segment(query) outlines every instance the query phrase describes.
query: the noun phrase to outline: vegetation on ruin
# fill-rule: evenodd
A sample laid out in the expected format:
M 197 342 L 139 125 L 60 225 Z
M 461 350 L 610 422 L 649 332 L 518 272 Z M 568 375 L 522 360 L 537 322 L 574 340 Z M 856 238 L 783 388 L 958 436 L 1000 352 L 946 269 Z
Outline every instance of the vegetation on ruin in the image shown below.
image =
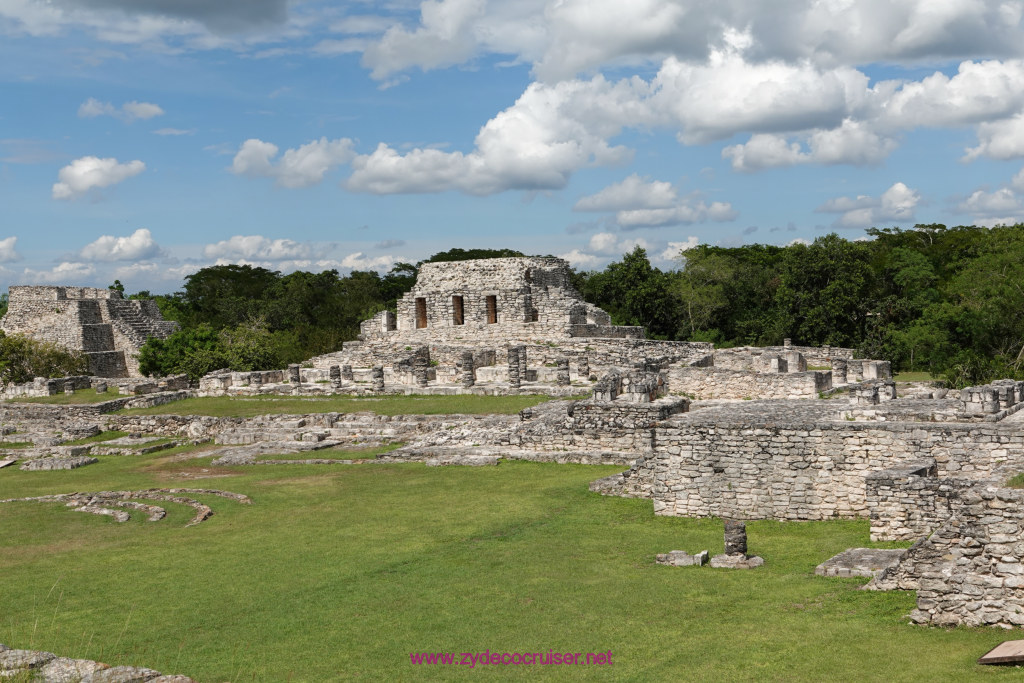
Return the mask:
M 914 608 L 913 592 L 876 593 L 858 590 L 865 580 L 815 577 L 814 566 L 848 547 L 868 546 L 868 521 L 749 522 L 749 550 L 765 558 L 767 564 L 751 572 L 656 566 L 653 555 L 673 549 L 722 551 L 722 522 L 653 516 L 649 500 L 602 497 L 587 490 L 587 482 L 621 468 L 506 462 L 494 468 L 426 467 L 420 464 L 213 467 L 208 459 L 175 462 L 166 452 L 130 458 L 100 456 L 99 464 L 63 472 L 24 472 L 8 467 L 0 478 L 0 499 L 73 491 L 123 490 L 174 486 L 219 488 L 252 496 L 252 506 L 194 493 L 216 511 L 210 521 L 185 529 L 193 510 L 167 502 L 168 518 L 152 524 L 136 513 L 127 524 L 71 511 L 60 503 L 0 503 L 0 615 L 0 643 L 189 675 L 200 681 L 446 680 L 482 676 L 519 680 L 837 680 L 963 680 L 976 675 L 1018 677 L 1017 670 L 978 667 L 976 658 L 1012 635 L 990 628 L 944 630 L 910 625 L 905 616 Z M 409 652 L 484 652 L 613 652 L 611 667 L 508 666 L 480 671 L 410 664 Z
M 170 414 L 227 417 L 249 417 L 271 414 L 291 414 L 372 412 L 381 415 L 511 414 L 553 399 L 543 395 L 491 396 L 463 395 L 393 395 L 369 397 L 357 397 L 345 395 L 335 395 L 324 397 L 294 397 L 274 395 L 247 397 L 212 397 L 190 398 L 154 407 L 122 410 L 121 414 L 150 415 Z
M 23 383 L 32 381 L 36 377 L 63 377 L 71 375 L 82 375 L 88 373 L 88 361 L 83 353 L 66 349 L 53 343 L 36 340 L 26 336 L 14 334 L 9 335 L 0 330 L 0 383 Z

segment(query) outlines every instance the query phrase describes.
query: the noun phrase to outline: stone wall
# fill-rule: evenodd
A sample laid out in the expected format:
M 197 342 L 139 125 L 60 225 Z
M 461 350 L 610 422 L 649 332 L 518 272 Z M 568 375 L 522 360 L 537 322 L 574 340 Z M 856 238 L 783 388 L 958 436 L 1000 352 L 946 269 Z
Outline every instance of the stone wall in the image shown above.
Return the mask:
M 697 400 L 718 399 L 800 399 L 817 398 L 819 393 L 832 388 L 831 371 L 815 371 L 795 373 L 771 373 L 700 367 L 670 367 L 667 371 L 669 391 L 675 394 L 683 394 Z
M 866 484 L 866 475 L 932 457 L 937 477 L 989 478 L 1024 464 L 1024 433 L 1010 425 L 976 426 L 972 425 L 834 422 L 835 416 L 827 401 L 813 402 L 802 410 L 782 402 L 743 402 L 739 411 L 704 409 L 660 423 L 654 430 L 653 451 L 624 474 L 615 494 L 652 497 L 656 514 L 699 517 L 708 516 L 743 519 L 805 520 L 868 517 L 870 509 Z
M 765 354 L 772 354 L 783 357 L 788 353 L 800 353 L 806 360 L 807 364 L 814 366 L 831 366 L 833 359 L 852 360 L 856 357 L 856 349 L 827 346 L 823 347 L 795 346 L 790 344 L 781 346 L 755 347 L 738 347 L 723 349 L 715 349 L 714 354 L 714 366 L 725 369 L 755 371 L 763 364 L 760 357 Z
M 916 543 L 896 568 L 888 570 L 868 585 L 881 590 L 904 589 L 917 591 L 917 608 L 911 615 L 912 620 L 922 624 L 979 626 L 992 625 L 1010 628 L 1024 626 L 1024 545 L 1020 542 L 1024 529 L 1024 491 L 978 486 L 962 492 L 953 513 L 931 536 Z
M 139 376 L 137 357 L 138 351 L 149 336 L 165 338 L 177 329 L 177 323 L 162 320 L 154 301 L 123 300 L 118 292 L 106 289 L 52 286 L 11 286 L 8 311 L 0 323 L 0 329 L 9 334 L 20 334 L 82 352 L 88 356 L 91 374 L 103 377 Z
M 903 467 L 879 471 L 869 474 L 866 479 L 867 500 L 870 513 L 871 528 L 870 535 L 872 541 L 890 541 L 917 540 L 930 534 L 952 516 L 962 493 L 979 482 L 964 478 L 940 478 L 935 476 L 936 469 L 934 461 L 926 460 L 909 464 Z

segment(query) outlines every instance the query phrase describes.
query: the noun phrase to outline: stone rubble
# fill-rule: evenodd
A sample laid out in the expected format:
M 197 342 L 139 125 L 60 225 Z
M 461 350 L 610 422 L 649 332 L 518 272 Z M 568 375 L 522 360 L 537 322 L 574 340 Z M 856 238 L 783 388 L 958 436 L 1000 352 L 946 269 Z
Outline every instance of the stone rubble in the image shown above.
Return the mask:
M 23 675 L 41 683 L 196 683 L 192 678 L 181 675 L 165 675 L 158 671 L 142 667 L 126 666 L 112 666 L 92 660 L 59 657 L 49 652 L 30 650 L 12 649 L 0 643 L 0 679 Z

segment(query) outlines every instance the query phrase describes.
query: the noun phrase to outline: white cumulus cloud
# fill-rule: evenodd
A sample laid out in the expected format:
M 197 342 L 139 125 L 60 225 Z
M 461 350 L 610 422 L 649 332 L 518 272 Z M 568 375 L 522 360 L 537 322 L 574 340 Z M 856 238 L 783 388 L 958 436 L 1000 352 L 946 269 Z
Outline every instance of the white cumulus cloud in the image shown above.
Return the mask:
M 913 221 L 915 209 L 920 202 L 920 194 L 901 182 L 896 182 L 879 197 L 861 195 L 854 198 L 848 197 L 840 197 L 828 200 L 816 209 L 818 213 L 840 213 L 834 224 L 836 228 L 865 228 L 875 226 L 881 223 L 898 221 L 905 223 Z
M 73 261 L 65 261 L 48 270 L 37 270 L 29 268 L 24 269 L 22 277 L 31 284 L 50 283 L 58 283 L 62 284 L 77 283 L 90 279 L 95 275 L 96 269 L 92 264 Z
M 237 235 L 226 240 L 206 245 L 204 249 L 204 255 L 209 258 L 230 259 L 257 259 L 267 261 L 279 261 L 309 258 L 313 252 L 312 245 L 288 239 L 272 239 L 259 235 Z
M 22 259 L 15 249 L 18 237 L 14 236 L 0 240 L 0 263 L 14 262 Z
M 286 150 L 280 158 L 276 159 L 279 149 L 275 144 L 256 139 L 245 140 L 233 159 L 231 170 L 238 175 L 273 178 L 279 186 L 290 188 L 308 187 L 320 183 L 327 172 L 336 167 L 348 163 L 354 156 L 352 140 L 347 138 L 332 140 L 322 137 L 299 147 Z
M 79 253 L 79 257 L 86 260 L 110 262 L 117 261 L 136 261 L 153 258 L 162 255 L 163 251 L 153 238 L 149 229 L 142 228 L 137 230 L 130 236 L 117 237 L 109 235 L 102 236 L 93 242 L 85 246 Z
M 632 174 L 620 182 L 611 185 L 590 196 L 580 199 L 573 209 L 579 211 L 614 211 L 614 223 L 624 230 L 629 230 L 647 227 L 660 227 L 709 221 L 729 221 L 735 219 L 738 214 L 728 202 L 714 202 L 709 205 L 697 197 L 680 198 L 676 189 L 671 183 L 660 181 L 651 181 Z
M 52 198 L 57 199 L 75 199 L 85 195 L 94 189 L 107 187 L 142 173 L 145 169 L 145 165 L 140 159 L 121 164 L 116 158 L 100 158 L 93 156 L 87 156 L 74 160 L 58 172 L 58 182 L 52 186 Z

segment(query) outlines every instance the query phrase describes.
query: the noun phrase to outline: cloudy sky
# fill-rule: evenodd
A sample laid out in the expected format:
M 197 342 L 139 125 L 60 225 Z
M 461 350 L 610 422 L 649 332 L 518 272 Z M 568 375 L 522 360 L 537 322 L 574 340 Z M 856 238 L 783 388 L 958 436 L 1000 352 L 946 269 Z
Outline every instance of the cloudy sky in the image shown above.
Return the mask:
M 598 268 L 640 243 L 663 268 L 692 244 L 791 243 L 835 231 L 854 240 L 868 228 L 932 223 L 989 225 L 1024 219 L 1024 0 L 523 0 L 387 0 L 383 2 L 291 0 L 0 0 L 0 286 L 34 283 L 109 285 L 117 277 L 131 290 L 174 291 L 188 273 L 213 263 L 250 263 L 284 271 L 389 267 L 453 247 L 506 247 L 567 257 L 576 267 Z

